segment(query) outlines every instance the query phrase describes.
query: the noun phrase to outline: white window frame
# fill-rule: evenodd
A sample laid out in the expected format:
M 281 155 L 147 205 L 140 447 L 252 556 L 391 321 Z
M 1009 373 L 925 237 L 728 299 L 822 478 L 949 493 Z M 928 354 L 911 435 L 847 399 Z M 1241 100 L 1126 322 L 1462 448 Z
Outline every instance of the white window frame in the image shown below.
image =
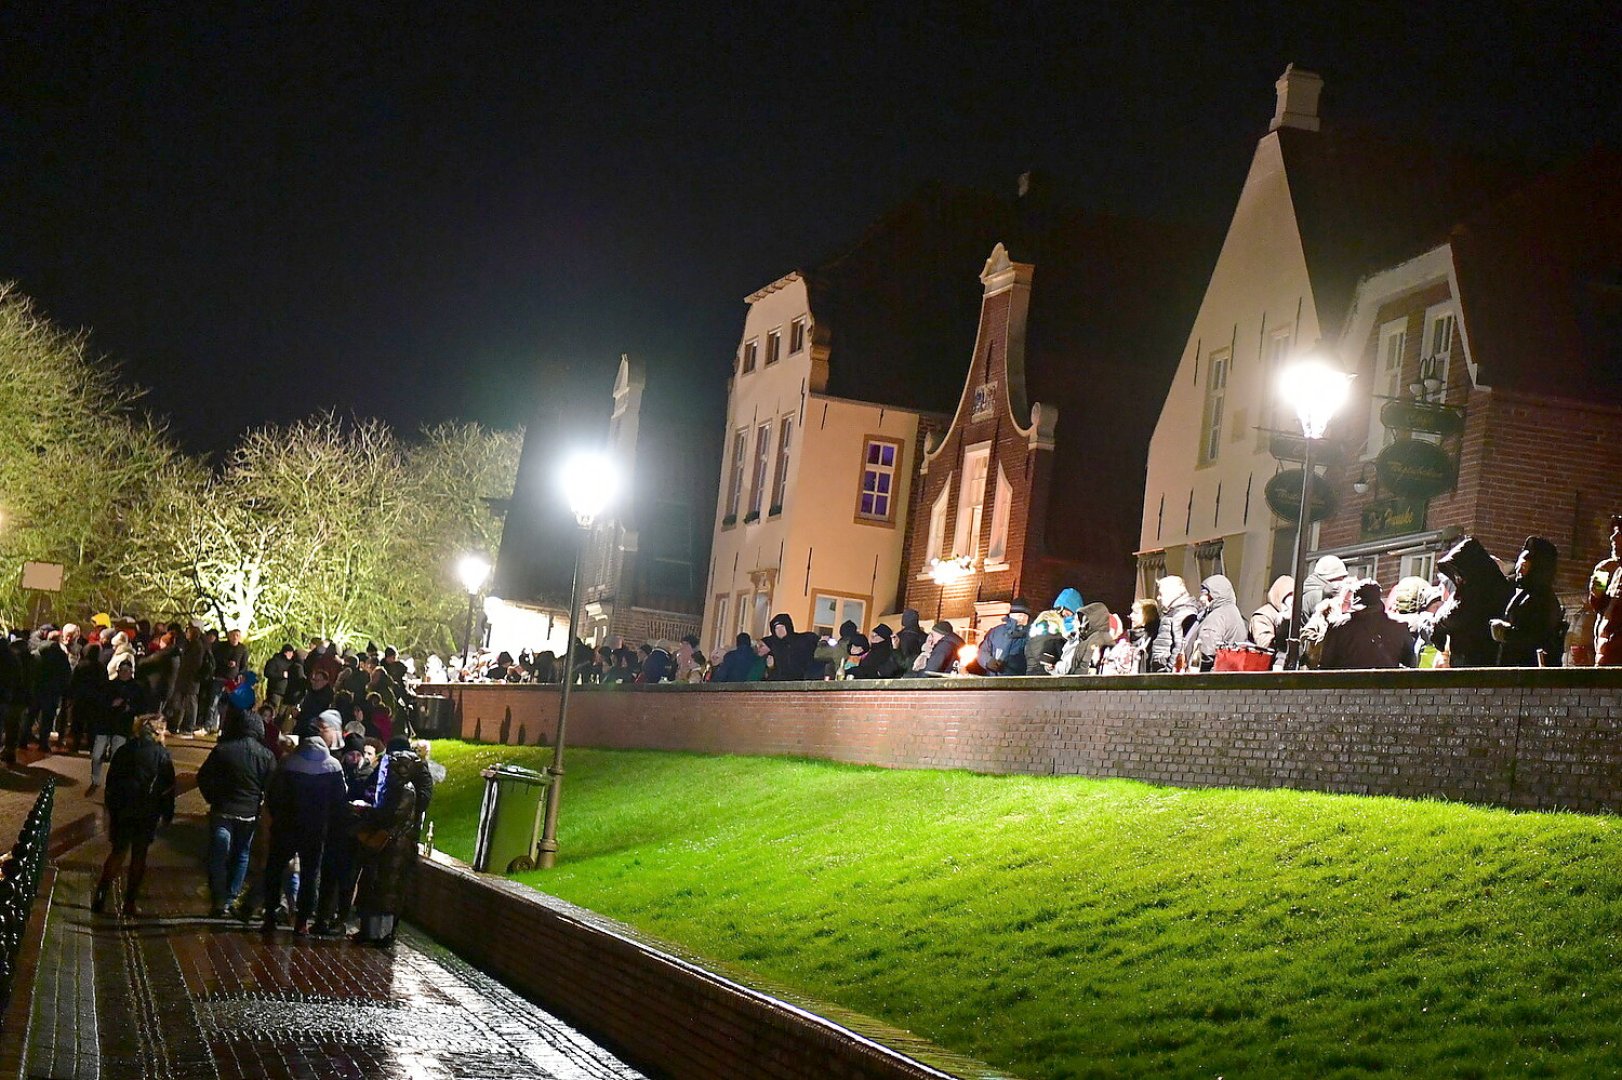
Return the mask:
M 963 475 L 957 504 L 958 510 L 951 554 L 972 557 L 978 555 L 978 545 L 983 523 L 987 489 L 992 481 L 990 469 L 991 443 L 987 441 L 966 448 L 963 455 Z M 977 485 L 975 475 L 983 469 Z
M 770 501 L 768 505 L 768 512 L 781 512 L 786 496 L 786 485 L 790 462 L 791 441 L 793 434 L 793 415 L 787 415 L 780 418 L 778 424 L 778 441 L 776 458 L 774 466 Z
M 1408 319 L 1404 317 L 1384 323 L 1379 329 L 1373 374 L 1368 434 L 1365 450 L 1365 458 L 1376 456 L 1394 440 L 1394 433 L 1383 424 L 1380 414 L 1386 399 L 1401 397 L 1406 384 L 1403 379 Z
M 988 568 L 993 565 L 1006 566 L 1008 539 L 1011 521 L 1012 487 L 1000 462 L 996 471 L 996 486 L 992 510 L 990 538 L 986 558 Z
M 724 516 L 736 520 L 742 499 L 742 489 L 743 473 L 747 444 L 747 428 L 739 428 L 734 433 L 730 481 Z
M 812 630 L 822 636 L 833 636 L 844 621 L 852 621 L 857 625 L 859 632 L 865 632 L 867 600 L 863 598 L 849 596 L 839 593 L 815 592 L 812 599 L 811 614 Z M 830 623 L 818 620 L 818 610 L 824 600 L 832 601 L 834 621 Z M 850 609 L 853 604 L 855 608 L 854 615 Z
M 808 320 L 804 315 L 792 320 L 790 324 L 789 347 L 788 355 L 796 355 L 805 348 L 808 337 Z
M 860 467 L 858 498 L 856 506 L 857 520 L 878 523 L 893 523 L 896 519 L 899 496 L 898 489 L 904 446 L 901 440 L 879 436 L 864 437 Z M 873 494 L 876 507 L 879 497 L 885 499 L 885 513 L 864 512 L 861 504 L 862 496 Z M 890 448 L 893 452 L 890 466 L 868 461 L 875 446 Z M 876 476 L 888 476 L 888 492 L 877 492 L 877 479 L 872 493 L 867 490 L 866 478 L 870 471 Z
M 771 617 L 771 594 L 763 589 L 754 593 L 752 600 L 751 636 L 757 639 L 765 637 Z
M 740 360 L 740 374 L 748 374 L 756 370 L 759 354 L 759 342 L 757 337 L 748 340 L 743 344 Z
M 776 327 L 766 333 L 766 346 L 764 364 L 768 367 L 777 363 L 782 357 L 783 332 L 781 327 Z
M 716 615 L 712 625 L 712 654 L 717 660 L 729 646 L 728 632 L 730 608 L 730 594 L 719 594 L 715 597 L 716 605 Z
M 925 561 L 927 575 L 927 564 L 930 559 L 943 558 L 952 553 L 945 550 L 947 536 L 946 523 L 949 510 L 949 500 L 956 472 L 948 474 L 947 480 L 931 507 L 928 541 Z
M 1440 391 L 1432 395 L 1433 400 L 1444 400 L 1449 384 L 1451 354 L 1458 337 L 1457 306 L 1449 299 L 1426 309 L 1424 321 L 1424 336 L 1420 355 L 1422 359 L 1439 357 L 1441 362 L 1438 369 L 1438 375 L 1442 384 Z M 1443 323 L 1447 325 L 1447 343 L 1438 351 L 1436 338 Z
M 1278 383 L 1280 375 L 1287 363 L 1294 341 L 1293 327 L 1283 327 L 1275 330 L 1268 336 L 1267 353 L 1263 358 L 1262 405 L 1258 415 L 1265 419 L 1259 427 L 1256 448 L 1261 451 L 1269 447 L 1272 431 L 1283 429 Z
M 1206 389 L 1199 452 L 1199 463 L 1206 466 L 1219 460 L 1228 379 L 1231 363 L 1231 350 L 1225 348 L 1211 353 L 1206 362 Z

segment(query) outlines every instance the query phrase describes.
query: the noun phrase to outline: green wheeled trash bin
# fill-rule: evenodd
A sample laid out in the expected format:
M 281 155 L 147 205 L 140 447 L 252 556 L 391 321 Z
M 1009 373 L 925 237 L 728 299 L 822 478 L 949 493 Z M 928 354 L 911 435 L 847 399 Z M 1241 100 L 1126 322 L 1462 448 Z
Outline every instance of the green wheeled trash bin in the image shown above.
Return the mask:
M 498 764 L 482 770 L 481 775 L 486 783 L 480 811 L 473 869 L 478 872 L 509 873 L 533 868 L 545 793 L 551 778 L 546 774 L 509 764 Z

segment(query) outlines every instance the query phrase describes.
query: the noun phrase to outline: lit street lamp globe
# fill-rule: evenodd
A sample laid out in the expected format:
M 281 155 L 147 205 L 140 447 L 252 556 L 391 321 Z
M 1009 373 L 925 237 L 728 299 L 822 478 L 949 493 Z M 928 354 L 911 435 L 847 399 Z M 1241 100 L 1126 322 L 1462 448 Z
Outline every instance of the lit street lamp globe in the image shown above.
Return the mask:
M 457 575 L 469 595 L 476 595 L 482 587 L 491 570 L 489 562 L 480 556 L 470 554 L 462 557 L 457 566 Z
M 1283 369 L 1279 379 L 1279 391 L 1282 398 L 1297 413 L 1305 438 L 1310 439 L 1323 439 L 1331 420 L 1348 399 L 1351 376 L 1320 359 L 1308 358 Z
M 562 492 L 568 505 L 581 527 L 587 527 L 613 503 L 619 492 L 620 477 L 613 460 L 607 455 L 599 452 L 581 451 L 571 455 L 564 463 L 559 478 Z

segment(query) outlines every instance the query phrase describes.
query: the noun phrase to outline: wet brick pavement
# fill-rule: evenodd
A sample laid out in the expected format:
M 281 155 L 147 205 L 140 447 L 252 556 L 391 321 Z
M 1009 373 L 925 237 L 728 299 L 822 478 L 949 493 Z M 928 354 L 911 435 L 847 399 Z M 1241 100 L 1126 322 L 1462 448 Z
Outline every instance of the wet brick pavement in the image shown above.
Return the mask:
M 392 951 L 295 936 L 285 929 L 271 935 L 197 915 L 208 907 L 199 860 L 205 840 L 200 798 L 194 792 L 181 798 L 181 815 L 153 847 L 139 915 L 132 918 L 90 914 L 87 903 L 107 845 L 100 836 L 63 853 L 36 987 L 27 1076 L 57 1078 L 265 1078 L 410 1078 L 414 1080 L 495 1080 L 526 1077 L 566 1080 L 627 1080 L 640 1075 L 590 1040 L 405 927 Z

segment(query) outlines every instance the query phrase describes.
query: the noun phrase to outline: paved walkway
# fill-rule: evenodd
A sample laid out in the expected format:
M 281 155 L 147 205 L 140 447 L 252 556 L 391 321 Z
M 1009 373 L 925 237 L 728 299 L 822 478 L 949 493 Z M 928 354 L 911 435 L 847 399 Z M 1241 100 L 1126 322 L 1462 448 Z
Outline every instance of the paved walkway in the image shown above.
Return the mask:
M 59 1078 L 353 1078 L 627 1080 L 641 1075 L 555 1018 L 487 978 L 407 927 L 392 950 L 295 937 L 286 929 L 270 935 L 197 915 L 209 906 L 200 865 L 206 838 L 200 797 L 194 791 L 182 797 L 176 822 L 154 845 L 137 918 L 90 914 L 87 904 L 107 846 L 99 834 L 61 854 L 52 911 L 36 987 L 28 1076 Z M 88 762 L 82 757 L 49 760 L 45 765 L 63 777 L 55 834 L 65 842 L 87 831 L 72 824 L 94 808 L 82 795 Z M 205 748 L 172 742 L 179 770 L 195 769 Z M 26 785 L 8 783 L 0 821 L 10 820 L 11 802 L 24 797 Z

